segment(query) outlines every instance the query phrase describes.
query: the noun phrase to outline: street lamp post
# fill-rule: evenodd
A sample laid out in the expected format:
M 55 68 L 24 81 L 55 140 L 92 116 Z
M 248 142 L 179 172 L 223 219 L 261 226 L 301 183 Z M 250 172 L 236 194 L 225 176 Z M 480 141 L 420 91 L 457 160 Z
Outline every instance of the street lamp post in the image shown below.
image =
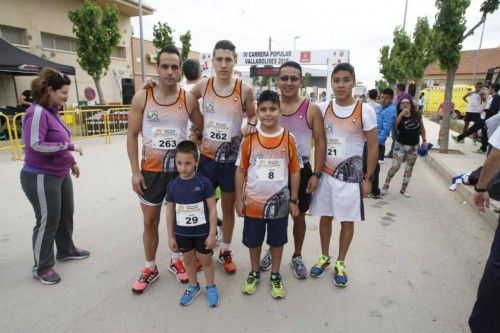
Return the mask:
M 300 36 L 295 36 L 294 39 L 294 45 L 293 49 L 295 52 L 296 48 L 296 40 L 300 38 Z

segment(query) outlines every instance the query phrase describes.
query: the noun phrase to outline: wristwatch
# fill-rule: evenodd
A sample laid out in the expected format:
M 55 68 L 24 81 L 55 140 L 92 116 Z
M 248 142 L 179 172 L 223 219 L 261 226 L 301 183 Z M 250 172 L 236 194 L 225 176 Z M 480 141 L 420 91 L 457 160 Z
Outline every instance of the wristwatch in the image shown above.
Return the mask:
M 298 204 L 298 199 L 290 199 L 290 203 L 292 203 L 296 205 Z
M 313 175 L 314 176 L 318 178 L 319 179 L 321 179 L 322 175 L 323 175 L 322 172 L 314 172 Z
M 479 193 L 482 193 L 487 192 L 487 189 L 483 189 L 477 188 L 477 183 L 474 187 L 474 190 Z

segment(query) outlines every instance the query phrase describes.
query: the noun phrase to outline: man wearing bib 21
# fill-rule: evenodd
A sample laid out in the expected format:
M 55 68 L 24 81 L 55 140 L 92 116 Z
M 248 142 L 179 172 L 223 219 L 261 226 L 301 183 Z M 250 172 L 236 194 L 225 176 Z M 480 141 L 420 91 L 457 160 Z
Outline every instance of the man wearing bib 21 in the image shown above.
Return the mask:
M 178 86 L 181 64 L 179 52 L 175 46 L 168 46 L 159 52 L 157 58 L 157 71 L 159 78 L 159 85 L 138 91 L 133 98 L 129 114 L 127 137 L 127 150 L 132 171 L 132 188 L 139 196 L 144 219 L 144 226 L 143 239 L 146 263 L 138 280 L 133 285 L 132 290 L 137 293 L 142 293 L 159 277 L 158 269 L 155 260 L 159 239 L 158 230 L 161 208 L 165 198 L 167 184 L 177 175 L 175 163 L 175 148 L 179 142 L 187 139 L 187 127 L 189 118 L 200 131 L 204 125 L 197 100 Z M 170 269 L 180 282 L 187 282 L 187 277 L 178 252 L 174 253 L 170 265 Z M 142 133 L 143 144 L 141 166 L 138 161 L 138 133 Z
M 324 122 L 327 145 L 326 161 L 323 170 L 325 174 L 320 180 L 319 187 L 313 194 L 310 212 L 315 216 L 320 216 L 320 237 L 322 254 L 317 264 L 313 266 L 310 273 L 312 277 L 320 277 L 331 264 L 331 258 L 329 252 L 333 218 L 341 224 L 338 256 L 334 268 L 334 284 L 341 287 L 347 286 L 348 282 L 344 261 L 354 233 L 354 221 L 364 220 L 363 198 L 371 192 L 371 181 L 376 165 L 378 156 L 377 123 L 375 111 L 371 106 L 359 100 L 353 99 L 352 92 L 355 82 L 355 74 L 353 66 L 347 63 L 341 63 L 334 68 L 331 79 L 332 88 L 336 97 L 335 102 L 324 103 L 320 104 L 324 117 Z M 367 146 L 367 161 L 366 174 L 363 174 L 363 152 L 365 141 Z
M 279 125 L 280 109 L 279 96 L 274 91 L 266 90 L 259 97 L 257 108 L 257 112 L 260 122 L 260 128 L 257 133 L 246 136 L 243 140 L 238 157 L 235 181 L 236 185 L 236 209 L 239 216 L 244 218 L 243 244 L 249 248 L 251 263 L 251 270 L 242 288 L 244 294 L 253 294 L 260 279 L 259 264 L 261 249 L 267 226 L 267 243 L 271 248 L 272 263 L 271 278 L 271 294 L 273 298 L 283 298 L 286 294 L 279 271 L 284 244 L 288 242 L 287 235 L 288 213 L 295 217 L 299 214 L 297 202 L 301 165 L 293 135 Z
M 317 189 L 322 173 L 326 152 L 324 125 L 321 111 L 317 104 L 299 96 L 299 91 L 303 83 L 301 65 L 295 62 L 289 61 L 280 66 L 278 78 L 278 86 L 280 90 L 281 114 L 279 122 L 282 127 L 292 133 L 296 139 L 298 152 L 304 165 L 300 173 L 300 183 L 298 195 L 298 202 L 299 214 L 293 220 L 294 251 L 291 261 L 294 276 L 299 279 L 306 279 L 308 272 L 302 258 L 301 253 L 306 231 L 305 213 L 309 210 L 311 199 L 311 193 Z M 261 270 L 268 270 L 272 263 L 272 257 L 268 249 L 261 262 L 260 266 Z M 314 138 L 314 162 L 315 169 L 313 173 L 310 163 L 312 143 Z
M 209 307 L 218 306 L 219 300 L 217 288 L 214 283 L 214 271 L 212 257 L 215 241 L 217 220 L 214 190 L 210 180 L 195 171 L 198 164 L 198 147 L 192 141 L 183 141 L 178 144 L 175 153 L 175 160 L 179 176 L 168 184 L 166 197 L 167 205 L 167 226 L 170 250 L 174 252 L 182 251 L 184 258 L 184 263 L 189 280 L 189 284 L 180 300 L 180 305 L 189 305 L 201 290 L 196 276 L 195 257 L 199 260 L 205 269 L 206 289 Z
M 222 217 L 223 241 L 218 259 L 227 274 L 232 274 L 236 272 L 236 266 L 232 258 L 230 247 L 234 225 L 235 184 L 234 186 L 235 163 L 242 136 L 256 131 L 255 109 L 253 101 L 253 88 L 239 80 L 232 77 L 234 67 L 236 63 L 236 55 L 234 43 L 222 39 L 215 44 L 212 61 L 216 76 L 208 79 L 203 79 L 194 86 L 190 92 L 197 98 L 203 98 L 204 133 L 201 146 L 202 154 L 200 159 L 199 172 L 211 180 L 214 187 L 220 186 L 222 193 Z M 248 120 L 247 125 L 242 129 L 243 116 L 245 112 Z

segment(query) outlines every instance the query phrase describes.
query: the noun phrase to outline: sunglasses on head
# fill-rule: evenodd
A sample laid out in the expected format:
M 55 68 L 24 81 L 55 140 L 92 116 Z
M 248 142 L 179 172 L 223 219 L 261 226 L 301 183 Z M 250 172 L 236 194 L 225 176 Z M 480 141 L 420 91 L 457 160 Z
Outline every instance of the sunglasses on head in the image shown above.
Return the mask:
M 290 80 L 292 82 L 296 82 L 300 80 L 300 77 L 292 75 L 293 76 L 283 75 L 279 77 L 280 81 L 286 82 Z

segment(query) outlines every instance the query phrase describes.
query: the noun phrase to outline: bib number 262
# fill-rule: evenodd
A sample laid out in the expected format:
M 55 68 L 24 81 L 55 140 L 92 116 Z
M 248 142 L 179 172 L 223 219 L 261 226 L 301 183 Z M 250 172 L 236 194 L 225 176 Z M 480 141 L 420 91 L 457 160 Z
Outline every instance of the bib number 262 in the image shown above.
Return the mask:
M 210 138 L 218 140 L 227 140 L 227 133 L 213 132 L 210 133 Z

